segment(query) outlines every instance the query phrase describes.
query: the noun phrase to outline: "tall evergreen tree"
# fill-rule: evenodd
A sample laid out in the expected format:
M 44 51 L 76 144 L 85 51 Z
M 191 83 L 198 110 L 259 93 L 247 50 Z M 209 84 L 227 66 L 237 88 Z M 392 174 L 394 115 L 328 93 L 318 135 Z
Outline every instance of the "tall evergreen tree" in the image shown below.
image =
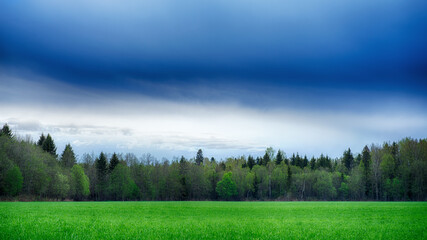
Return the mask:
M 309 161 L 308 160 L 307 156 L 305 155 L 302 161 L 302 168 L 306 168 L 304 167 L 308 166 Z
M 296 160 L 295 153 L 293 153 L 291 158 L 290 161 L 290 165 L 291 165 L 295 166 L 296 164 Z
M 102 200 L 103 199 L 105 198 L 106 184 L 107 166 L 107 162 L 105 154 L 102 152 L 101 151 L 99 158 L 96 159 L 95 163 L 96 167 L 97 183 L 96 190 L 98 199 Z
M 310 161 L 310 166 L 311 170 L 315 170 L 316 166 L 316 159 L 313 157 L 315 156 L 313 156 Z
M 13 136 L 12 132 L 9 127 L 7 123 L 6 123 L 0 131 L 0 136 L 7 136 L 8 138 L 12 138 Z
M 287 187 L 288 193 L 291 189 L 292 183 L 292 172 L 289 164 L 287 167 Z
M 253 166 L 256 165 L 255 159 L 250 155 L 248 157 L 247 163 L 249 168 L 252 170 Z
M 302 169 L 303 161 L 302 163 L 302 158 L 300 157 L 298 153 L 297 154 L 295 158 L 295 166 L 301 167 Z
M 203 163 L 203 158 L 204 160 L 203 153 L 203 152 L 200 148 L 197 152 L 196 158 L 195 160 L 197 165 L 199 165 Z
M 63 167 L 69 168 L 71 169 L 76 163 L 76 158 L 72 148 L 70 144 L 67 144 L 61 156 L 61 163 Z
M 56 151 L 56 146 L 53 139 L 49 133 L 44 141 L 43 140 L 42 149 L 45 151 L 56 157 L 57 156 Z
M 363 180 L 365 187 L 365 193 L 366 197 L 369 197 L 370 193 L 371 186 L 370 176 L 371 160 L 371 156 L 369 147 L 366 144 L 362 152 L 361 164 L 360 164 L 362 167 L 363 176 Z
M 41 147 L 42 147 L 44 142 L 46 139 L 45 135 L 42 133 L 38 141 L 37 140 L 37 145 Z
M 350 172 L 353 167 L 354 163 L 354 158 L 350 148 L 347 149 L 349 150 L 344 151 L 343 156 L 343 160 L 344 164 L 348 171 L 348 173 Z
M 262 161 L 261 165 L 265 166 L 271 161 L 270 156 L 268 153 L 269 152 L 266 152 L 263 157 L 262 160 Z
M 283 152 L 280 150 L 277 152 L 276 159 L 276 165 L 280 165 L 283 160 L 284 160 Z
M 119 160 L 117 154 L 115 153 L 114 152 L 110 160 L 109 168 L 110 174 L 114 169 L 119 163 Z

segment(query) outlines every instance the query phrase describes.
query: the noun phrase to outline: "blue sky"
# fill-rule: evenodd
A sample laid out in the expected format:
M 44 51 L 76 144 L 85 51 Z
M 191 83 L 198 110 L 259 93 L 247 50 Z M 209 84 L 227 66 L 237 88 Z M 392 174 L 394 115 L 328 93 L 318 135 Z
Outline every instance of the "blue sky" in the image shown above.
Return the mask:
M 42 131 L 53 135 L 61 152 L 65 143 L 70 142 L 79 155 L 93 151 L 151 153 L 157 157 L 194 156 L 198 148 L 202 148 L 206 155 L 220 158 L 245 154 L 261 155 L 265 147 L 281 148 L 289 155 L 296 151 L 309 156 L 324 153 L 338 158 L 348 146 L 358 153 L 365 144 L 396 140 L 408 136 L 422 138 L 427 136 L 427 17 L 427 5 L 422 1 L 367 1 L 310 0 L 298 1 L 169 1 L 18 1 L 0 2 L 0 121 L 9 123 L 15 131 L 22 135 L 30 134 L 35 140 Z

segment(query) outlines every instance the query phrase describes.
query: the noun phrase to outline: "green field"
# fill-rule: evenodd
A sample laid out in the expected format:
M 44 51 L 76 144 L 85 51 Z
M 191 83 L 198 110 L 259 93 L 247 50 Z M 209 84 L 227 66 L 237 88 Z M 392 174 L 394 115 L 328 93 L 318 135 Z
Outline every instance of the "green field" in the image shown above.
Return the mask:
M 427 239 L 427 202 L 421 202 L 25 202 L 1 202 L 0 207 L 0 239 Z

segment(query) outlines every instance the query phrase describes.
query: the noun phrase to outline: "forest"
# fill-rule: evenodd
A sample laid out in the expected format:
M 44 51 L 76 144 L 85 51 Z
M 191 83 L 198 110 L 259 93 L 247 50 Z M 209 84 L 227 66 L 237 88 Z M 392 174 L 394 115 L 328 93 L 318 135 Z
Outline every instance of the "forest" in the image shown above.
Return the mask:
M 333 159 L 326 155 L 308 158 L 305 154 L 293 153 L 288 156 L 284 151 L 267 148 L 262 156 L 247 156 L 231 157 L 219 160 L 204 156 L 201 148 L 196 152 L 194 157 L 189 159 L 184 157 L 158 160 L 149 153 L 139 157 L 131 153 L 122 154 L 116 153 L 84 154 L 78 160 L 71 145 L 67 144 L 58 155 L 54 140 L 50 134 L 42 134 L 36 143 L 28 137 L 15 136 L 6 123 L 0 131 L 0 200 L 47 200 L 51 201 L 72 200 L 78 201 L 87 200 L 99 201 L 150 200 L 170 201 L 193 200 L 217 200 L 250 201 L 254 200 L 303 201 L 331 200 L 354 201 L 427 201 L 427 139 L 419 139 L 405 138 L 397 142 L 385 142 L 381 145 L 375 144 L 367 145 L 357 153 L 348 148 L 343 153 L 341 157 Z

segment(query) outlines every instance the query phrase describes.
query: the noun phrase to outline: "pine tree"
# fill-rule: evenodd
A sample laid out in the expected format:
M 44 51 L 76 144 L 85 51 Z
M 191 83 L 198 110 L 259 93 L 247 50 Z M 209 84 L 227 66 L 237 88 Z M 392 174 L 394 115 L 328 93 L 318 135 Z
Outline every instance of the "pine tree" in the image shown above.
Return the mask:
M 44 141 L 43 140 L 42 149 L 45 151 L 56 157 L 57 157 L 56 151 L 56 147 L 53 139 L 50 135 L 49 133 Z
M 8 138 L 12 138 L 13 136 L 12 132 L 9 127 L 7 123 L 6 123 L 0 131 L 0 136 L 7 136 Z
M 200 148 L 197 153 L 196 159 L 195 160 L 197 165 L 199 165 L 203 163 L 203 159 L 204 159 L 202 150 Z
M 68 168 L 72 168 L 76 163 L 76 158 L 72 148 L 70 144 L 67 144 L 61 156 L 61 163 L 63 167 Z
M 110 160 L 109 168 L 110 174 L 114 169 L 119 163 L 119 160 L 116 153 L 113 153 L 113 155 L 111 159 Z

